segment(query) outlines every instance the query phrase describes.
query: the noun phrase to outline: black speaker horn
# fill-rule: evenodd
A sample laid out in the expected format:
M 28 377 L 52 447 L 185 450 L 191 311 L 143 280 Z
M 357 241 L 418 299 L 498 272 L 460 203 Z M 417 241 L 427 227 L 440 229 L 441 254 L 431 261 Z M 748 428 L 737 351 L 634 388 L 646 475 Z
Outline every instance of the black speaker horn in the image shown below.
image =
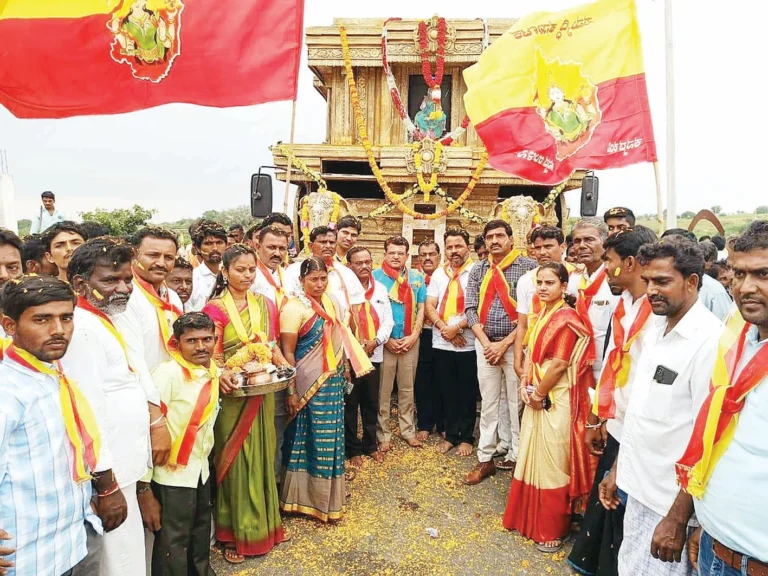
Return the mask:
M 251 187 L 250 204 L 252 217 L 257 218 L 264 218 L 272 212 L 272 193 L 273 183 L 272 176 L 261 172 L 263 168 L 272 168 L 267 166 L 261 166 L 257 174 L 252 175 L 251 180 Z
M 582 190 L 580 212 L 582 217 L 592 217 L 597 216 L 599 191 L 599 179 L 593 172 L 589 172 L 584 177 L 582 181 Z

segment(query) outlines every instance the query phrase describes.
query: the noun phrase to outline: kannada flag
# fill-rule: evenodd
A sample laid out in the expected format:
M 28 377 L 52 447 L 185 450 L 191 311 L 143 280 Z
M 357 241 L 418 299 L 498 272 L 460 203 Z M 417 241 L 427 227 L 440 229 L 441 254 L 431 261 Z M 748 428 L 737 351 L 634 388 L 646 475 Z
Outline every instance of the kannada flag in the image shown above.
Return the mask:
M 614 168 L 657 158 L 646 86 L 639 29 L 634 0 L 602 0 L 557 13 L 539 12 L 523 18 L 487 49 L 478 62 L 463 73 L 468 89 L 465 98 L 467 112 L 489 154 L 489 163 L 495 168 L 543 185 L 555 185 L 567 179 L 574 170 Z
M 247 105 L 295 98 L 303 27 L 303 0 L 0 0 L 0 103 L 19 118 L 59 118 L 82 115 L 123 113 L 174 102 L 220 107 Z

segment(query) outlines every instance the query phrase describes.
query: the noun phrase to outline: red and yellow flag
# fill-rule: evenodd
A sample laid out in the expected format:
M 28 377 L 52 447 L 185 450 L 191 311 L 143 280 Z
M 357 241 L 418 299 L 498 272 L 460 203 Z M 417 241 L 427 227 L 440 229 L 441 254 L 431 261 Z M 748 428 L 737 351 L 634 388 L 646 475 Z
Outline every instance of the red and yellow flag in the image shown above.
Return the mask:
M 0 103 L 20 118 L 59 118 L 82 115 L 123 113 L 174 102 L 223 107 L 295 99 L 303 28 L 303 0 L 0 0 Z
M 521 19 L 485 51 L 478 63 L 464 71 L 464 77 L 468 90 L 464 98 L 467 112 L 489 153 L 489 163 L 495 168 L 543 185 L 553 185 L 566 180 L 575 169 L 607 169 L 646 161 L 651 162 L 657 159 L 645 78 L 640 35 L 634 0 L 601 0 L 557 13 L 537 12 Z

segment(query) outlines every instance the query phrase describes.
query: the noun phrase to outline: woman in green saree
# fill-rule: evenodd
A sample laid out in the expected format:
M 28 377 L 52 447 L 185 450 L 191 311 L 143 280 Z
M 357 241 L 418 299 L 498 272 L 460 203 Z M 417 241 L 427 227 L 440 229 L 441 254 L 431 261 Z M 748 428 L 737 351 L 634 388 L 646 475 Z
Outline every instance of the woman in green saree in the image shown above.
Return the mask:
M 240 398 L 221 395 L 221 410 L 215 426 L 215 460 L 217 491 L 216 514 L 216 536 L 225 546 L 225 559 L 231 563 L 242 563 L 244 556 L 265 555 L 276 545 L 286 540 L 279 511 L 279 502 L 274 470 L 276 443 L 274 424 L 274 394 Z M 248 343 L 259 342 L 272 346 L 273 362 L 278 366 L 286 363 L 275 345 L 274 322 L 270 320 L 277 312 L 268 300 L 249 291 L 256 274 L 256 255 L 250 247 L 238 244 L 226 249 L 223 258 L 223 264 L 212 298 L 203 310 L 213 319 L 216 329 L 216 345 L 214 358 L 220 366 Z

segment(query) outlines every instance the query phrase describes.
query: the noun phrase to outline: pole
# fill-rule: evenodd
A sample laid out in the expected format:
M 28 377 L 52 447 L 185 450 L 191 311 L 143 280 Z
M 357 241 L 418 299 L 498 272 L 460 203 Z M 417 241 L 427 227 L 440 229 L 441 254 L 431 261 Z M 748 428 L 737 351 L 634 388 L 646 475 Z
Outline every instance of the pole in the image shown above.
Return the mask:
M 661 176 L 658 161 L 653 162 L 654 171 L 656 187 L 657 211 L 657 227 L 659 236 L 665 231 L 665 224 L 663 214 L 663 195 L 661 185 Z
M 667 229 L 677 228 L 676 188 L 675 175 L 675 133 L 674 96 L 674 69 L 672 0 L 665 0 L 665 30 L 666 62 L 666 122 L 667 126 L 666 137 L 666 161 Z
M 291 184 L 292 164 L 289 158 L 288 159 L 285 190 L 284 195 L 284 207 L 283 212 L 291 217 L 293 216 L 288 213 L 290 182 Z M 292 105 L 292 110 L 290 134 L 289 146 L 292 147 L 294 143 L 295 126 L 296 116 L 296 109 L 297 99 L 294 99 Z

